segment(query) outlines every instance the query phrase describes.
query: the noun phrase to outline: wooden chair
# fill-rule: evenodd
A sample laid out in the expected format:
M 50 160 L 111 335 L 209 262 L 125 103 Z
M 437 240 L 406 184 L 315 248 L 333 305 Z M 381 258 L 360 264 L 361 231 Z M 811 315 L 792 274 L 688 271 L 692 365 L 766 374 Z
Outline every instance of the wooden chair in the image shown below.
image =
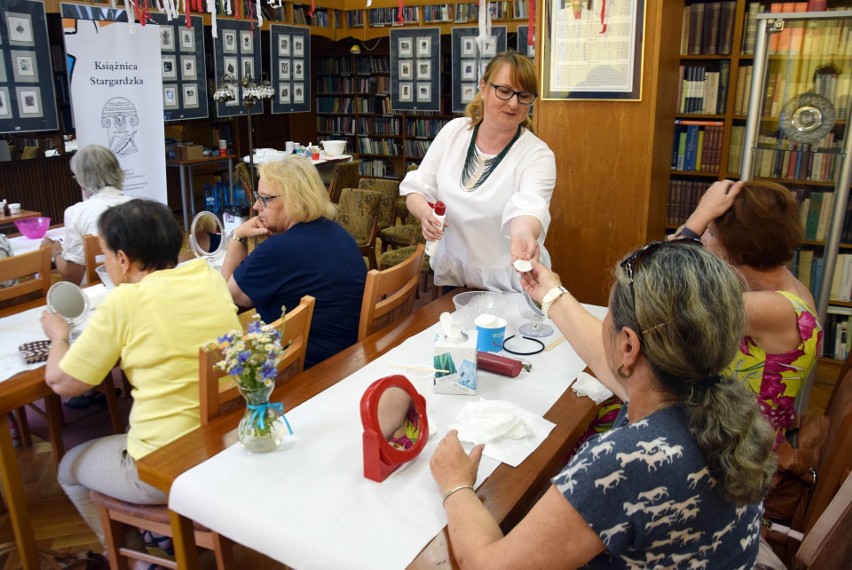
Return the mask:
M 358 188 L 375 191 L 381 193 L 381 204 L 378 217 L 377 226 L 377 233 L 395 224 L 397 215 L 397 200 L 399 197 L 399 180 L 372 178 L 361 178 L 358 184 Z
M 127 568 L 127 559 L 138 560 L 168 568 L 177 568 L 175 561 L 132 549 L 124 544 L 125 527 L 146 529 L 161 535 L 172 537 L 169 511 L 167 505 L 141 505 L 130 503 L 93 491 L 91 491 L 92 500 L 97 504 L 104 529 L 107 549 L 112 568 Z M 199 352 L 199 375 L 200 421 L 205 424 L 222 413 L 224 404 L 237 401 L 239 395 L 234 384 L 219 382 L 227 374 L 213 367 L 221 358 L 220 348 L 200 347 Z M 278 367 L 278 380 L 286 379 L 303 370 L 310 327 L 315 301 L 312 296 L 304 296 L 298 306 L 272 325 L 285 327 L 281 344 L 291 343 Z M 234 568 L 232 541 L 194 522 L 194 537 L 196 545 L 214 552 L 217 568 Z
M 360 180 L 360 160 L 355 160 L 351 161 L 337 163 L 334 168 L 331 181 L 329 185 L 329 195 L 330 199 L 334 204 L 340 201 L 342 190 L 345 188 L 357 188 Z
M 96 269 L 99 264 L 96 258 L 103 253 L 98 236 L 91 234 L 83 235 L 86 283 L 91 284 L 95 284 L 101 281 Z
M 3 316 L 17 312 L 14 308 L 14 304 L 46 297 L 47 292 L 52 283 L 51 268 L 51 249 L 48 245 L 35 251 L 0 259 L 0 281 L 17 280 L 17 283 L 8 287 L 0 288 L 0 301 L 15 301 L 3 306 L 8 308 L 3 311 Z
M 403 262 L 385 271 L 370 270 L 367 275 L 362 303 L 358 339 L 362 340 L 374 332 L 397 322 L 412 312 L 425 246 L 417 245 L 413 255 Z
M 378 218 L 382 200 L 382 194 L 371 190 L 352 188 L 344 188 L 341 193 L 337 216 L 337 220 L 354 238 L 362 254 L 367 257 L 369 269 L 377 269 L 376 246 L 376 241 Z
M 852 497 L 852 474 L 846 476 L 842 485 L 826 508 L 818 518 L 813 526 L 807 533 L 793 560 L 792 568 L 797 570 L 808 569 L 831 569 L 847 567 L 852 553 Z
M 233 380 L 225 382 L 220 381 L 228 374 L 214 367 L 223 358 L 219 347 L 208 347 L 199 348 L 199 358 L 201 423 L 205 424 L 227 410 L 229 405 L 239 403 L 240 395 Z M 276 320 L 272 326 L 283 326 L 282 345 L 290 344 L 278 366 L 277 382 L 282 383 L 303 370 L 315 301 L 313 297 L 305 295 L 296 308 L 286 313 L 283 319 Z

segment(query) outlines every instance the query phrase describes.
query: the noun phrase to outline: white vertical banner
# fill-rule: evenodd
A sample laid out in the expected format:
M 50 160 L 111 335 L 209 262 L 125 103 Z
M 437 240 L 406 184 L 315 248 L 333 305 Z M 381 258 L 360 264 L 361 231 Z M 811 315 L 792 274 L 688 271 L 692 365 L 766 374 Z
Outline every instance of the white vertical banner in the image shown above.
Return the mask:
M 124 191 L 135 197 L 144 197 L 167 203 L 167 189 L 165 163 L 164 113 L 159 26 L 88 20 L 78 20 L 72 34 L 66 27 L 65 40 L 67 54 L 74 60 L 70 86 L 76 132 L 80 147 L 92 144 L 105 146 L 114 152 L 126 173 Z

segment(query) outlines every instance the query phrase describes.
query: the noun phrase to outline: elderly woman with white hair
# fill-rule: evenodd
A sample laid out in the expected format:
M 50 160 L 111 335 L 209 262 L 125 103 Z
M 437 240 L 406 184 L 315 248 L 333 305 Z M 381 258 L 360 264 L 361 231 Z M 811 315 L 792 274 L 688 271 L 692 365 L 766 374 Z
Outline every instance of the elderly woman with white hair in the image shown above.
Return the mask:
M 83 236 L 87 234 L 98 234 L 98 221 L 102 213 L 108 208 L 128 201 L 131 197 L 123 194 L 124 172 L 114 154 L 108 149 L 99 145 L 89 145 L 77 151 L 70 161 L 70 167 L 74 178 L 81 187 L 83 200 L 67 208 L 64 213 L 65 238 L 64 243 L 47 238 L 43 240 L 42 246 L 49 245 L 52 249 L 52 259 L 62 279 L 78 284 L 82 282 L 85 269 L 85 257 Z

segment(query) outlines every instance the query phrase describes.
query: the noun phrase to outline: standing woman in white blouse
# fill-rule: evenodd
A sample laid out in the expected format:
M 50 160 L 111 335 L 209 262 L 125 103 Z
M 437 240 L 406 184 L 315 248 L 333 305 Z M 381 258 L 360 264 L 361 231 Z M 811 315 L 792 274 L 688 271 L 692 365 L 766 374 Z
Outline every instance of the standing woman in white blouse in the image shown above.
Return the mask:
M 400 194 L 407 197 L 407 208 L 421 223 L 424 237 L 428 240 L 441 240 L 430 262 L 435 274 L 435 284 L 441 286 L 462 286 L 479 289 L 521 291 L 520 283 L 512 264 L 517 259 L 542 259 L 546 266 L 550 265 L 549 256 L 543 244 L 550 221 L 549 205 L 556 178 L 554 153 L 530 129 L 530 108 L 536 97 L 537 80 L 533 63 L 521 53 L 509 51 L 499 54 L 489 63 L 479 85 L 479 91 L 467 107 L 465 117 L 452 120 L 438 133 L 418 169 L 409 173 L 400 185 Z M 430 206 L 439 200 L 447 206 L 443 231 Z

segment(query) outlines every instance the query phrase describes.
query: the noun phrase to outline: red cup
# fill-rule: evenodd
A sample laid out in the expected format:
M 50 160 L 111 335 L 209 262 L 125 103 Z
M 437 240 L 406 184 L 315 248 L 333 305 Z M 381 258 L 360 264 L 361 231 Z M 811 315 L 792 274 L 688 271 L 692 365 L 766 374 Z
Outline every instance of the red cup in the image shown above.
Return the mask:
M 312 160 L 316 160 L 315 161 L 320 159 L 320 154 L 319 152 L 316 152 L 312 153 Z
M 219 151 L 219 155 L 221 156 L 225 156 L 228 154 L 228 150 L 225 148 L 220 148 Z

